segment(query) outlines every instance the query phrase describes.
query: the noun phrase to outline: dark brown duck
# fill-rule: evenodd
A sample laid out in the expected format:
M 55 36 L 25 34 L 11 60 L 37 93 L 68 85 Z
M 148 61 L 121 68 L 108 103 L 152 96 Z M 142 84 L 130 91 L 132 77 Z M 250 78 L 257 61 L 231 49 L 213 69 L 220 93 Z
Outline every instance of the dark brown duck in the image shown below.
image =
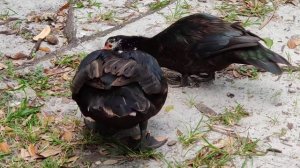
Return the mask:
M 183 18 L 174 23 L 163 31 L 151 38 L 148 38 L 140 36 L 125 36 L 121 35 L 108 38 L 105 44 L 106 48 L 110 48 L 114 50 L 122 50 L 122 51 L 138 49 L 149 53 L 155 57 L 160 65 L 167 68 L 180 72 L 183 76 L 181 84 L 186 85 L 186 78 L 190 75 L 197 75 L 202 77 L 206 80 L 214 79 L 215 72 L 223 69 L 234 63 L 246 64 L 253 65 L 275 74 L 280 74 L 283 73 L 277 63 L 290 65 L 288 61 L 278 54 L 266 48 L 258 42 L 263 40 L 258 36 L 246 30 L 238 23 L 230 23 L 212 15 L 204 14 L 195 14 Z M 204 73 L 205 75 L 200 75 Z
M 81 62 L 72 82 L 71 89 L 72 93 L 72 97 L 77 103 L 83 115 L 93 119 L 105 129 L 125 129 L 134 127 L 139 124 L 141 134 L 141 138 L 138 147 L 143 149 L 146 148 L 156 148 L 164 144 L 166 141 L 157 141 L 146 132 L 148 120 L 159 112 L 165 102 L 167 95 L 167 84 L 166 80 L 163 76 L 162 71 L 156 60 L 150 55 L 140 51 L 131 51 L 120 54 L 106 50 L 99 50 L 91 53 Z

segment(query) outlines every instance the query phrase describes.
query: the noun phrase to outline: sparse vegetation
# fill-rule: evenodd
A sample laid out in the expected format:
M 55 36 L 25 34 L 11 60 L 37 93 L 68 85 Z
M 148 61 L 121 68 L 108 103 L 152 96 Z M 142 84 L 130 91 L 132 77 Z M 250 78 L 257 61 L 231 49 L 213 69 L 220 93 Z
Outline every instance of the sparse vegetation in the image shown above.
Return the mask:
M 157 10 L 163 8 L 169 4 L 170 4 L 171 0 L 159 0 L 150 4 L 149 5 L 150 10 Z
M 214 167 L 231 166 L 230 161 L 236 156 L 242 156 L 246 158 L 247 159 L 251 158 L 253 156 L 257 156 L 264 155 L 265 153 L 257 150 L 258 147 L 257 144 L 259 140 L 254 141 L 249 138 L 237 137 L 239 138 L 227 138 L 214 143 L 210 143 L 207 139 L 203 138 L 203 139 L 206 144 L 198 153 L 196 157 L 194 159 L 187 161 L 188 165 L 192 167 L 199 167 L 203 166 Z
M 166 16 L 165 16 L 168 22 L 173 22 L 183 17 L 184 15 L 189 13 L 188 10 L 191 6 L 188 4 L 186 0 L 177 0 L 175 6 L 174 10 L 173 10 L 169 8 L 171 13 L 170 15 Z
M 261 19 L 264 19 L 267 14 L 275 10 L 274 4 L 272 2 L 272 5 L 268 5 L 266 1 L 265 2 L 261 1 L 253 0 L 245 0 L 237 2 L 222 1 L 221 5 L 219 5 L 216 9 L 220 11 L 224 16 L 224 19 L 231 22 L 240 20 L 239 16 L 250 17 L 257 17 Z M 249 19 L 247 19 L 248 24 L 245 25 L 249 25 Z M 252 22 L 257 24 L 257 21 Z
M 259 78 L 259 73 L 257 68 L 256 67 L 240 66 L 239 66 L 238 70 L 237 68 L 238 73 L 244 76 L 248 76 L 250 79 L 255 80 Z
M 184 146 L 188 146 L 194 143 L 204 136 L 207 131 L 204 131 L 200 129 L 201 124 L 203 120 L 203 118 L 202 117 L 194 128 L 193 129 L 190 125 L 186 126 L 186 133 L 183 133 L 179 130 L 177 130 L 178 139 Z
M 219 122 L 225 125 L 232 125 L 230 126 L 237 124 L 243 117 L 248 116 L 249 116 L 249 113 L 245 110 L 243 106 L 239 104 L 238 104 L 234 107 L 226 108 L 224 113 L 222 114 L 216 115 L 218 116 L 213 116 L 211 119 L 212 122 Z

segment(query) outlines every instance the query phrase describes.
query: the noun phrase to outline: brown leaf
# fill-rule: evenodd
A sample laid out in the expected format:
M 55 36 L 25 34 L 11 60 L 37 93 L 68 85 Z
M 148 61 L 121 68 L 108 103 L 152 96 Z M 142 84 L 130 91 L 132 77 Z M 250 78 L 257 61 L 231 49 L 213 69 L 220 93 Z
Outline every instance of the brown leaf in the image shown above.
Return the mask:
M 50 34 L 51 30 L 50 26 L 49 25 L 45 25 L 47 26 L 41 31 L 41 33 L 34 37 L 33 36 L 33 40 L 38 41 L 38 39 L 43 39 Z
M 66 161 L 69 163 L 73 163 L 80 157 L 76 156 L 74 156 L 70 158 Z
M 106 165 L 112 165 L 118 163 L 118 160 L 109 159 L 109 160 L 104 161 L 103 164 Z
M 109 153 L 106 149 L 102 148 L 101 148 L 99 152 L 101 154 L 99 155 L 105 156 L 109 154 Z
M 29 58 L 27 57 L 29 56 L 21 52 L 19 52 L 14 55 L 5 55 L 6 57 L 16 60 L 25 58 Z
M 70 4 L 68 1 L 67 3 L 66 3 L 62 6 L 59 8 L 58 12 L 60 12 L 61 11 L 69 8 Z
M 2 142 L 1 144 L 0 142 L 0 151 L 4 153 L 9 153 L 10 152 L 10 148 L 8 144 L 6 142 Z
M 61 149 L 57 148 L 58 149 L 48 149 L 40 153 L 40 155 L 46 158 L 50 156 L 53 156 L 58 154 L 61 153 Z
M 26 158 L 30 157 L 30 155 L 26 149 L 22 148 L 20 152 L 20 157 L 24 159 L 25 161 L 26 159 Z
M 51 52 L 50 48 L 46 47 L 39 47 L 39 50 L 44 52 L 49 53 Z
M 69 74 L 67 73 L 69 72 L 65 73 L 62 75 L 62 78 L 66 81 L 72 80 L 71 79 L 71 78 Z
M 293 127 L 293 123 L 287 123 L 288 130 L 289 128 L 290 130 L 293 129 L 294 125 Z
M 201 103 L 198 103 L 195 105 L 196 109 L 202 113 L 207 116 L 216 116 L 217 114 L 217 112 L 216 112 L 212 109 L 204 104 L 200 102 Z
M 294 49 L 295 48 L 299 45 L 300 45 L 300 38 L 291 38 L 291 40 L 290 38 L 287 44 L 287 45 L 290 49 Z
M 14 66 L 19 66 L 24 64 L 27 60 L 21 59 L 19 60 L 13 60 L 12 62 Z
M 232 71 L 234 77 L 236 78 L 240 78 L 242 76 L 235 70 Z
M 178 136 L 184 135 L 183 134 L 178 128 L 176 132 Z
M 73 137 L 73 133 L 70 131 L 66 130 L 63 132 L 62 139 L 69 142 L 71 141 Z
M 6 67 L 8 66 L 2 63 L 0 63 L 0 70 L 8 68 Z
M 34 145 L 32 144 L 31 143 L 28 147 L 28 149 L 27 149 L 29 154 L 30 154 L 31 157 L 33 157 L 37 156 L 37 151 Z
M 58 40 L 56 36 L 52 35 L 49 35 L 46 37 L 46 41 L 50 44 L 54 45 L 58 44 Z

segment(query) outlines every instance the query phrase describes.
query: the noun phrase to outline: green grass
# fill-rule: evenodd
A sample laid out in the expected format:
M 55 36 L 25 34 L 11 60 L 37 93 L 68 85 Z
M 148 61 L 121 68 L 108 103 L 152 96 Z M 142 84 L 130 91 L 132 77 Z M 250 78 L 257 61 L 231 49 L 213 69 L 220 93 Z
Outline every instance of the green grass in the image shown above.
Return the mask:
M 186 0 L 177 0 L 175 6 L 174 10 L 173 10 L 169 8 L 171 12 L 171 14 L 166 16 L 165 16 L 168 22 L 172 22 L 176 21 L 184 16 L 184 15 L 189 13 L 189 11 L 187 10 L 189 10 L 191 6 L 188 4 Z
M 42 163 L 42 168 L 59 168 L 62 166 L 58 164 L 58 161 L 50 158 L 45 159 Z
M 87 53 L 83 52 L 81 52 L 81 53 L 69 55 L 65 55 L 58 59 L 55 63 L 55 65 L 59 66 L 60 67 L 70 67 L 74 69 L 78 67 L 80 63 L 81 60 L 85 57 L 86 57 Z
M 198 141 L 198 140 L 204 136 L 207 131 L 200 130 L 201 124 L 203 120 L 203 118 L 202 117 L 194 128 L 193 128 L 189 125 L 190 126 L 186 126 L 186 133 L 182 133 L 179 129 L 177 132 L 178 137 L 178 141 L 182 144 L 187 147 L 188 146 Z
M 101 20 L 108 21 L 113 21 L 115 17 L 116 13 L 115 11 L 111 10 L 108 11 L 100 15 Z
M 210 143 L 207 139 L 203 138 L 203 141 L 207 144 L 203 147 L 202 147 L 195 158 L 187 161 L 187 164 L 192 167 L 198 167 L 205 166 L 210 167 L 214 167 L 233 166 L 229 164 L 235 156 L 240 156 L 245 158 L 243 165 L 246 165 L 247 160 L 252 158 L 254 156 L 260 156 L 265 155 L 265 152 L 260 151 L 256 148 L 258 148 L 257 142 L 258 144 L 259 140 L 251 140 L 250 138 L 239 137 L 234 139 L 229 139 L 225 141 L 220 145 Z
M 149 4 L 150 11 L 151 10 L 156 10 L 161 9 L 170 4 L 171 0 L 159 0 L 157 1 Z
M 255 80 L 259 79 L 259 73 L 257 68 L 255 67 L 250 67 L 250 68 L 246 66 L 239 66 L 238 70 L 237 68 L 238 73 L 244 76 L 248 76 L 250 79 Z
M 86 0 L 84 3 L 84 0 L 77 0 L 79 1 L 73 0 L 69 0 L 70 3 L 75 5 L 73 6 L 76 8 L 88 8 L 95 7 L 99 9 L 102 5 L 102 3 L 98 2 L 95 0 Z
M 196 100 L 197 96 L 195 96 L 187 95 L 187 97 L 184 101 L 184 104 L 188 106 L 190 108 L 194 107 L 196 104 Z
M 275 6 L 272 2 L 272 6 L 270 6 L 263 2 L 256 0 L 245 0 L 238 2 L 234 2 L 222 1 L 221 5 L 217 6 L 216 9 L 220 11 L 224 17 L 224 20 L 231 22 L 239 21 L 240 19 L 239 15 L 240 16 L 247 17 L 247 20 L 242 23 L 243 26 L 249 26 L 253 24 L 261 24 L 258 22 L 260 22 L 265 18 L 267 14 L 275 10 Z M 257 17 L 259 19 L 249 19 L 253 17 Z
M 211 119 L 212 122 L 219 122 L 225 125 L 229 125 L 231 126 L 236 124 L 244 117 L 249 116 L 249 113 L 245 110 L 243 106 L 239 104 L 238 104 L 234 107 L 226 108 L 224 113 L 220 114 L 216 116 L 213 116 Z

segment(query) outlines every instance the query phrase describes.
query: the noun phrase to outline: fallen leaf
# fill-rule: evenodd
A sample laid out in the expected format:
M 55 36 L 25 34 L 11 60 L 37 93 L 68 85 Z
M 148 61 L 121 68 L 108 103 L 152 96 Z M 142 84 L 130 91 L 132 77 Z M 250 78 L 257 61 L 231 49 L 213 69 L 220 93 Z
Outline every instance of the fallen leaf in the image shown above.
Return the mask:
M 73 133 L 70 131 L 66 130 L 63 132 L 62 139 L 69 142 L 71 141 L 73 137 Z
M 168 105 L 165 107 L 165 111 L 168 112 L 169 112 L 174 109 L 174 105 Z
M 33 36 L 33 40 L 38 41 L 38 39 L 43 39 L 50 34 L 51 30 L 50 26 L 48 24 L 41 32 L 41 33 L 34 37 Z
M 240 78 L 242 76 L 235 70 L 232 71 L 234 77 L 236 78 Z
M 27 149 L 29 154 L 30 154 L 31 157 L 33 157 L 37 156 L 37 151 L 34 145 L 32 144 L 31 143 L 28 147 L 28 149 Z
M 183 134 L 178 128 L 176 132 L 178 136 L 184 135 Z
M 19 60 L 13 60 L 12 62 L 14 66 L 19 66 L 24 64 L 27 60 L 21 59 Z
M 0 63 L 0 70 L 8 68 L 7 67 L 7 65 Z
M 69 163 L 73 163 L 80 157 L 76 156 L 74 156 L 70 158 L 66 161 Z
M 212 109 L 206 105 L 200 102 L 201 103 L 198 103 L 195 105 L 196 109 L 202 113 L 207 116 L 215 116 L 219 113 L 216 112 Z
M 68 1 L 67 3 L 66 3 L 62 6 L 60 7 L 58 11 L 63 11 L 61 10 L 68 9 L 70 5 L 70 4 Z
M 105 156 L 109 154 L 109 153 L 106 149 L 102 148 L 101 148 L 99 152 L 101 154 L 99 155 Z
M 287 123 L 288 130 L 289 128 L 290 130 L 293 129 L 294 125 L 293 127 L 293 123 Z
M 118 163 L 118 160 L 109 159 L 109 160 L 104 161 L 103 164 L 106 165 L 112 165 Z
M 56 36 L 52 35 L 48 35 L 46 38 L 46 40 L 49 44 L 54 45 L 58 44 L 58 40 Z
M 39 50 L 44 52 L 49 53 L 51 52 L 50 48 L 46 47 L 39 47 Z
M 65 73 L 62 75 L 62 78 L 66 81 L 72 80 L 71 79 L 71 78 L 69 74 L 67 73 L 69 72 Z
M 266 45 L 269 49 L 273 46 L 273 40 L 269 38 L 263 38 L 263 40 Z
M 22 148 L 20 152 L 20 157 L 26 160 L 25 158 L 31 157 L 30 156 L 30 155 L 26 149 Z
M 40 153 L 40 155 L 46 158 L 50 156 L 53 156 L 58 154 L 61 153 L 61 149 L 57 148 L 58 149 L 48 149 Z
M 6 142 L 2 142 L 1 144 L 0 142 L 0 151 L 4 153 L 9 153 L 10 152 L 10 148 L 8 144 Z
M 25 58 L 29 58 L 27 57 L 29 56 L 21 52 L 19 52 L 13 55 L 5 55 L 6 57 L 16 60 Z
M 295 48 L 299 45 L 300 45 L 300 38 L 298 37 L 299 38 L 293 37 L 291 39 L 290 38 L 287 44 L 287 45 L 290 49 L 294 49 Z

